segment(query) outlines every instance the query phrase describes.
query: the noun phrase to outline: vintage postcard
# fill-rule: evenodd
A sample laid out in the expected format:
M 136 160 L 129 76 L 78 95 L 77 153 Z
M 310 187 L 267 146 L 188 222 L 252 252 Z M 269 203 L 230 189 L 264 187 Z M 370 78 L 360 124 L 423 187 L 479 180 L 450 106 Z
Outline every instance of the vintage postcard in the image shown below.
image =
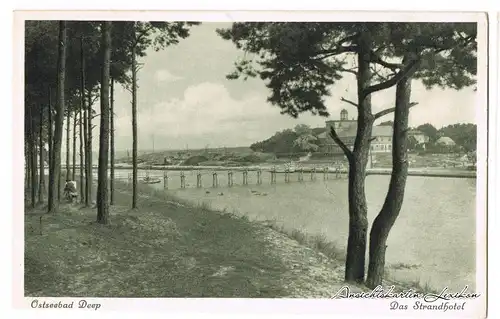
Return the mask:
M 15 137 L 17 189 L 20 193 L 14 218 L 15 254 L 14 292 L 15 306 L 42 313 L 47 310 L 102 312 L 111 311 L 319 314 L 351 316 L 390 316 L 482 318 L 486 316 L 487 163 L 488 153 L 488 21 L 485 13 L 303 12 L 142 11 L 138 12 L 19 11 L 15 13 L 15 70 L 16 115 L 21 124 Z

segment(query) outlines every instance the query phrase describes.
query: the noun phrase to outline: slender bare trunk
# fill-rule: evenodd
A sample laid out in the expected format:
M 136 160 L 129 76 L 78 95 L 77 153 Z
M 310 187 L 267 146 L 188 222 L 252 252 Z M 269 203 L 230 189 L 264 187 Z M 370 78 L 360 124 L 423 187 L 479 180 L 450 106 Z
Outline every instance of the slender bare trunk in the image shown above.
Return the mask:
M 109 97 L 110 85 L 110 69 L 111 47 L 111 21 L 106 21 L 102 23 L 102 39 L 101 45 L 103 49 L 103 67 L 101 73 L 101 88 L 100 101 L 101 105 L 100 124 L 99 149 L 97 204 L 97 222 L 103 224 L 108 224 L 109 216 L 108 187 L 107 188 L 108 178 L 108 163 L 109 141 L 109 128 L 110 122 L 109 113 L 110 95 Z
M 396 103 L 394 115 L 393 141 L 392 158 L 392 172 L 388 191 L 383 205 L 373 224 L 370 234 L 369 261 L 367 280 L 367 286 L 373 288 L 381 284 L 384 276 L 386 244 L 389 233 L 395 222 L 401 209 L 403 202 L 408 169 L 407 153 L 408 141 L 408 127 L 411 91 L 411 73 L 399 81 L 396 87 Z M 403 63 L 407 62 L 405 58 Z
M 38 198 L 38 202 L 41 203 L 43 202 L 44 198 L 43 194 L 45 190 L 45 185 L 44 162 L 44 154 L 43 154 L 45 150 L 43 140 L 43 130 L 44 116 L 43 112 L 44 108 L 40 106 L 40 110 L 39 117 L 40 115 L 39 137 L 39 167 L 40 165 L 39 174 L 39 179 Z
M 70 148 L 70 131 L 71 119 L 69 110 L 67 110 L 66 121 L 66 181 L 69 181 L 71 178 L 70 153 L 71 155 Z
M 29 191 L 31 188 L 31 170 L 30 166 L 31 164 L 29 152 L 29 148 L 26 144 L 25 147 L 24 151 L 25 165 L 25 191 Z M 26 139 L 27 139 L 29 135 L 28 134 L 27 128 L 25 128 L 25 133 Z M 26 121 L 25 125 L 27 126 L 28 124 Z
M 85 175 L 84 170 L 85 166 L 84 161 L 84 142 L 82 134 L 82 130 L 83 124 L 82 122 L 83 118 L 83 109 L 82 107 L 79 111 L 79 141 L 80 163 L 80 167 L 79 171 L 80 179 L 80 202 L 83 203 L 85 202 L 85 187 L 84 183 Z
M 63 128 L 63 122 L 65 102 L 65 79 L 66 57 L 66 21 L 59 21 L 59 38 L 58 61 L 58 72 L 57 79 L 58 83 L 57 94 L 57 101 L 54 138 L 54 148 L 52 156 L 52 161 L 53 165 L 51 165 L 52 171 L 49 177 L 49 203 L 48 208 L 49 212 L 53 212 L 57 210 L 55 198 L 55 190 L 57 181 L 60 179 L 62 134 Z
M 89 206 L 91 201 L 89 195 L 91 186 L 89 182 L 90 179 L 91 181 L 90 174 L 88 148 L 88 111 L 86 105 L 84 111 L 83 117 L 84 115 L 84 123 L 83 127 L 84 133 L 84 149 L 85 171 L 85 206 Z M 82 103 L 86 103 L 85 101 Z
M 61 171 L 59 175 L 59 177 L 57 183 L 57 199 L 59 203 L 61 199 L 61 180 L 63 175 L 62 173 L 62 169 L 59 171 Z
M 132 131 L 133 137 L 132 162 L 133 166 L 132 187 L 132 207 L 133 209 L 137 208 L 137 74 L 136 51 L 134 46 L 132 54 Z
M 80 51 L 81 75 L 80 94 L 81 102 L 81 109 L 83 113 L 83 138 L 84 148 L 85 176 L 85 187 L 84 196 L 82 196 L 82 201 L 84 199 L 85 206 L 88 207 L 90 204 L 90 200 L 89 196 L 90 190 L 91 185 L 89 184 L 90 174 L 88 158 L 88 112 L 86 104 L 85 95 L 85 68 L 84 41 L 83 36 L 80 38 L 81 52 Z
M 115 156 L 114 135 L 114 80 L 115 79 L 111 78 L 110 93 L 110 148 L 110 205 L 114 205 L 114 160 Z
M 76 172 L 76 141 L 77 137 L 76 133 L 77 123 L 77 111 L 76 109 L 74 113 L 73 126 L 73 144 L 72 163 L 72 176 L 71 180 L 74 181 L 76 181 L 76 176 L 75 178 Z
M 48 193 L 50 192 L 50 176 L 53 172 L 52 167 L 53 163 L 52 159 L 53 149 L 53 129 L 52 108 L 52 91 L 50 87 L 49 86 L 48 93 L 48 133 L 47 131 L 48 137 L 48 156 L 49 178 L 49 188 Z M 50 199 L 49 193 L 48 196 L 48 202 Z
M 89 203 L 92 203 L 93 178 L 93 168 L 92 139 L 92 110 L 91 91 L 87 89 L 87 104 L 88 102 L 87 110 L 88 108 L 87 115 L 87 122 L 88 126 L 87 131 L 88 135 L 87 140 L 87 155 L 88 175 L 87 177 L 88 191 L 87 195 Z
M 30 178 L 29 179 L 29 186 L 31 203 L 31 207 L 34 208 L 36 204 L 36 171 L 37 169 L 35 160 L 36 156 L 36 151 L 34 145 L 35 136 L 34 132 L 33 117 L 32 105 L 27 105 L 27 118 L 26 122 L 27 130 L 26 139 L 28 151 L 27 152 L 27 160 L 29 163 L 29 170 L 28 170 Z
M 31 174 L 33 182 L 32 187 L 33 195 L 32 193 L 32 198 L 33 206 L 37 205 L 36 204 L 36 196 L 38 192 L 38 166 L 37 145 L 36 140 L 37 142 L 37 137 L 35 133 L 35 126 L 33 122 L 32 124 L 33 129 L 32 136 L 32 142 L 31 140 L 32 148 L 31 160 L 32 162 L 32 170 Z M 31 121 L 34 122 L 34 119 Z

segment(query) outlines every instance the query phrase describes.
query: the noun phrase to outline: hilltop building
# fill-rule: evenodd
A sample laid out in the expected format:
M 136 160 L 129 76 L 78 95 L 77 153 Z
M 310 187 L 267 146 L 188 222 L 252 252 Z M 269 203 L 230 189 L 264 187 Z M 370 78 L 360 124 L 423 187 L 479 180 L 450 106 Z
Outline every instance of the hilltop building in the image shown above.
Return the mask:
M 340 120 L 334 120 L 326 121 L 326 130 L 322 133 L 318 135 L 320 142 L 320 148 L 318 152 L 326 154 L 334 154 L 343 153 L 340 148 L 330 136 L 330 127 L 334 127 L 337 133 L 340 138 L 348 148 L 353 149 L 355 139 L 357 130 L 357 121 L 353 119 L 349 120 L 347 110 L 342 109 L 340 113 Z M 393 129 L 391 125 L 379 125 L 372 128 L 372 137 L 374 138 L 371 144 L 371 152 L 375 153 L 390 152 L 392 151 L 392 137 Z

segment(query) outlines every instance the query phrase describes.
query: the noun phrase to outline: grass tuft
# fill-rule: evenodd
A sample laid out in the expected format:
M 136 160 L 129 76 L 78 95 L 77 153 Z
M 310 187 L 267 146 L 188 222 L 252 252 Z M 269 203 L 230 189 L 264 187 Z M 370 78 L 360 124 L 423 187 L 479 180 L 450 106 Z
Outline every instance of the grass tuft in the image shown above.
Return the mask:
M 313 249 L 322 253 L 330 258 L 341 262 L 345 261 L 345 251 L 336 246 L 334 243 L 328 241 L 325 235 L 310 235 L 303 231 L 298 229 L 294 229 L 290 230 L 279 224 L 277 220 L 269 220 L 264 222 L 266 226 L 274 230 L 286 235 L 291 238 L 295 240 L 299 243 L 305 246 Z

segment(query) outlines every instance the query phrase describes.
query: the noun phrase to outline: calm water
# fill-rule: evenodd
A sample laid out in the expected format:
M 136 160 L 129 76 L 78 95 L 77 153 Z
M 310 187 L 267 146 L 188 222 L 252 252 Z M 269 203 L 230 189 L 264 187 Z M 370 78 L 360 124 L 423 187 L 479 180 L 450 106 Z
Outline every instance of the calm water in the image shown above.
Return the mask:
M 400 215 L 389 236 L 386 263 L 388 267 L 401 263 L 414 266 L 412 269 L 390 269 L 390 275 L 397 279 L 409 281 L 417 280 L 438 289 L 447 286 L 451 289 L 461 289 L 466 284 L 474 289 L 475 285 L 476 220 L 475 215 L 476 179 L 439 178 L 431 177 L 408 177 L 404 202 Z M 330 174 L 328 180 L 324 180 L 323 173 L 316 173 L 316 181 L 310 181 L 310 173 L 303 175 L 304 183 L 298 183 L 298 173 L 290 174 L 290 183 L 284 183 L 284 174 L 277 174 L 277 184 L 271 186 L 269 173 L 262 172 L 262 185 L 256 185 L 256 173 L 251 171 L 248 175 L 248 186 L 242 186 L 242 172 L 234 172 L 234 185 L 231 189 L 227 187 L 227 173 L 218 173 L 219 189 L 212 189 L 212 172 L 204 171 L 203 176 L 203 189 L 196 189 L 196 173 L 186 172 L 186 189 L 180 189 L 180 172 L 169 172 L 169 192 L 187 200 L 210 203 L 211 207 L 237 212 L 258 220 L 277 220 L 289 229 L 301 229 L 310 234 L 323 234 L 331 241 L 345 249 L 347 243 L 348 223 L 347 181 L 345 177 L 336 179 L 334 174 Z M 390 176 L 371 175 L 366 178 L 366 192 L 369 210 L 369 219 L 370 225 L 383 203 L 389 182 Z M 127 178 L 129 171 L 117 171 L 118 175 Z M 163 177 L 161 172 L 151 172 L 151 176 Z M 163 183 L 151 185 L 156 188 L 163 189 Z M 252 190 L 266 195 L 255 195 Z

